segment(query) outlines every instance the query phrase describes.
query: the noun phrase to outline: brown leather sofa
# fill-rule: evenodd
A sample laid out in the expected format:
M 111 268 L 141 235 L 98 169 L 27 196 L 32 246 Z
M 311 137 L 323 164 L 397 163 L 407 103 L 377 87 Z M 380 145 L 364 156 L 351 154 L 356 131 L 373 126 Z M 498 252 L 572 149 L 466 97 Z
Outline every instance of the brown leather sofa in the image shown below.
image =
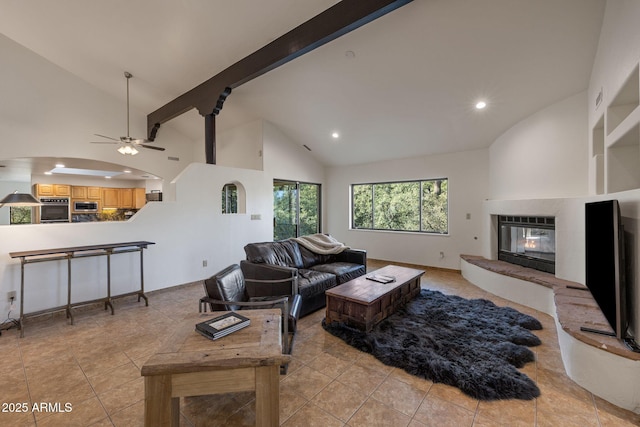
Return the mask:
M 366 251 L 355 249 L 346 249 L 338 254 L 328 255 L 319 254 L 312 252 L 292 239 L 273 242 L 250 243 L 244 247 L 247 259 L 240 262 L 243 275 L 248 279 L 265 280 L 276 280 L 292 278 L 296 284 L 298 292 L 302 299 L 302 305 L 300 315 L 304 316 L 321 308 L 326 305 L 325 291 L 362 275 L 366 274 Z M 267 286 L 263 288 L 266 295 L 278 295 L 277 291 Z

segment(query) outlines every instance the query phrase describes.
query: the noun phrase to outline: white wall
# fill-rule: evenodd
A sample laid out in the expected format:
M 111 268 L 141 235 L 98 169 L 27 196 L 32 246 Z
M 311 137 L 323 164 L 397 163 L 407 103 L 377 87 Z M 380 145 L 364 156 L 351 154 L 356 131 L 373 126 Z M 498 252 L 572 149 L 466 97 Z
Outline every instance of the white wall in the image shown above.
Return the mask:
M 249 148 L 262 144 L 265 161 L 264 171 L 191 163 L 191 159 L 204 160 L 204 143 L 189 141 L 165 124 L 160 129 L 155 143 L 168 149 L 164 152 L 147 150 L 135 157 L 121 156 L 111 145 L 89 144 L 95 133 L 120 136 L 126 128 L 126 111 L 124 103 L 109 96 L 8 39 L 0 34 L 0 52 L 2 59 L 0 70 L 0 142 L 0 159 L 42 156 L 96 159 L 146 171 L 164 179 L 164 203 L 149 203 L 128 222 L 15 225 L 0 225 L 0 295 L 5 296 L 8 291 L 20 289 L 20 261 L 9 257 L 9 252 L 127 241 L 145 240 L 155 242 L 145 253 L 145 290 L 155 290 L 205 278 L 227 265 L 245 258 L 243 248 L 248 242 L 271 240 L 273 235 L 273 177 L 324 183 L 324 168 L 270 123 L 259 124 L 263 130 L 260 138 L 247 140 Z M 26 265 L 25 313 L 66 304 L 67 265 L 61 261 Z M 106 257 L 95 257 L 72 261 L 73 302 L 104 296 L 106 291 Z M 112 256 L 113 294 L 135 290 L 139 284 L 139 258 L 131 254 Z M 230 181 L 240 182 L 246 192 L 246 214 L 221 215 L 221 188 Z M 145 135 L 146 114 L 132 110 L 132 135 Z M 4 297 L 0 302 L 0 313 L 6 316 L 9 306 Z M 30 189 L 30 183 L 25 182 L 21 191 Z M 251 214 L 258 214 L 261 219 L 251 220 Z M 179 161 L 167 160 L 168 156 L 179 157 Z M 6 184 L 11 192 L 16 182 Z M 224 152 L 220 161 L 225 162 Z
M 90 141 L 98 140 L 94 133 L 119 137 L 126 132 L 126 100 L 115 99 L 0 34 L 0 53 L 2 60 L 0 71 L 0 91 L 2 98 L 0 105 L 0 159 L 45 156 L 94 159 L 139 169 L 160 177 L 169 182 L 192 161 L 193 142 L 176 132 L 168 125 L 160 128 L 155 144 L 164 147 L 167 151 L 146 150 L 136 156 L 123 156 L 116 151 L 116 145 L 91 144 Z M 131 136 L 146 136 L 146 114 L 131 108 Z M 167 160 L 169 156 L 178 157 L 180 161 Z
M 495 227 L 490 215 L 503 214 L 556 215 L 556 277 L 585 284 L 584 204 L 591 201 L 613 199 L 619 200 L 626 234 L 630 242 L 630 265 L 631 271 L 630 296 L 634 309 L 631 314 L 632 332 L 638 337 L 640 333 L 640 224 L 640 189 L 589 197 L 588 183 L 594 179 L 594 170 L 589 170 L 589 134 L 603 114 L 603 109 L 611 100 L 640 59 L 640 1 L 608 0 L 597 53 L 594 63 L 587 95 L 580 94 L 550 106 L 520 122 L 495 141 L 490 150 L 491 178 L 491 200 L 484 203 L 483 231 L 484 243 L 482 253 L 485 257 L 495 259 L 497 255 Z M 550 159 L 544 171 L 552 180 L 540 179 L 532 164 L 522 161 L 540 148 L 546 149 L 544 157 Z M 595 99 L 601 89 L 603 93 L 603 102 L 598 110 L 595 106 Z M 502 181 L 514 176 L 521 178 L 506 184 Z M 523 175 L 537 178 L 532 180 L 522 179 Z
M 588 148 L 587 142 L 586 92 L 582 92 L 550 106 L 521 121 L 499 137 L 490 147 L 490 182 L 492 199 L 527 199 L 545 197 L 569 197 L 586 195 L 588 191 Z
M 327 195 L 325 200 L 330 212 L 325 231 L 352 247 L 367 249 L 369 257 L 373 258 L 453 269 L 460 269 L 459 254 L 479 254 L 482 247 L 481 233 L 482 229 L 482 202 L 488 196 L 488 150 L 476 150 L 466 152 L 390 161 L 355 166 L 333 167 L 327 169 Z M 448 177 L 449 201 L 449 235 L 432 235 L 424 233 L 406 233 L 358 230 L 350 230 L 350 185 L 356 183 L 382 182 L 386 181 L 439 178 Z M 444 258 L 440 258 L 440 252 L 444 252 Z M 470 219 L 465 219 L 468 212 Z
M 218 132 L 216 136 L 216 150 L 217 164 L 224 166 L 237 167 L 258 170 L 263 170 L 263 120 L 258 120 L 239 126 L 234 127 L 223 132 Z
M 244 258 L 243 245 L 257 239 L 269 240 L 272 232 L 271 221 L 272 210 L 271 185 L 262 172 L 193 163 L 175 179 L 177 201 L 148 204 L 129 221 L 121 222 L 62 224 L 42 224 L 0 227 L 0 252 L 6 255 L 0 259 L 1 294 L 20 289 L 20 262 L 5 254 L 17 251 L 126 241 L 147 240 L 156 243 L 145 252 L 145 286 L 147 290 L 158 289 L 205 278 L 226 266 Z M 28 312 L 65 304 L 66 300 L 66 262 L 56 261 L 25 266 L 26 286 L 25 311 Z M 97 298 L 106 293 L 106 257 L 72 260 L 73 297 L 75 301 Z M 135 290 L 139 283 L 139 261 L 136 255 L 125 254 L 112 256 L 112 281 L 115 294 Z M 221 215 L 220 190 L 225 183 L 233 180 L 242 183 L 247 193 L 247 214 Z M 262 220 L 251 220 L 251 214 L 261 214 Z M 203 267 L 202 260 L 207 260 L 208 267 Z
M 324 166 L 314 159 L 311 152 L 307 150 L 300 144 L 294 141 L 274 125 L 267 121 L 263 121 L 264 171 L 269 171 L 273 178 L 302 181 L 322 184 L 324 180 L 325 172 Z
M 603 113 L 602 108 L 609 104 L 632 70 L 637 65 L 640 57 L 640 2 L 628 0 L 608 0 L 606 7 L 598 49 L 592 70 L 588 93 L 588 129 L 593 129 Z M 640 191 L 628 191 L 620 193 L 609 194 L 607 198 L 617 198 L 620 202 L 624 225 L 627 236 L 632 238 L 632 250 L 633 256 L 631 260 L 634 281 L 632 285 L 633 327 L 636 339 L 640 341 L 640 273 L 638 269 L 640 265 Z M 595 99 L 601 89 L 603 93 L 603 100 L 599 109 L 595 109 Z M 594 179 L 592 174 L 589 179 Z

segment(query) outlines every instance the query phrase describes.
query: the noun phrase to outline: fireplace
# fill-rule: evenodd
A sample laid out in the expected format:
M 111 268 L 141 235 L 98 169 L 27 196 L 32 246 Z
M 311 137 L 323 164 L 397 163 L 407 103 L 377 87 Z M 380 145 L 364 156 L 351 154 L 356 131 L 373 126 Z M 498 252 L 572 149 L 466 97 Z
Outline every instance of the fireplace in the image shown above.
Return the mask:
M 547 217 L 511 216 L 501 215 L 498 218 L 498 259 L 549 273 L 555 273 L 555 217 Z

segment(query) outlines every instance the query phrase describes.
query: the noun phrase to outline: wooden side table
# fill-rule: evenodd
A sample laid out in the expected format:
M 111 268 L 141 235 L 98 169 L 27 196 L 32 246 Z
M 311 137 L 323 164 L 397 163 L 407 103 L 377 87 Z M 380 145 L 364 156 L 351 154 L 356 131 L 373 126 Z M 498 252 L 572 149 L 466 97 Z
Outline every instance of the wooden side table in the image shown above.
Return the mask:
M 214 341 L 204 337 L 195 331 L 195 324 L 215 317 L 226 312 L 204 313 L 188 317 L 180 327 L 144 365 L 141 372 L 145 379 L 145 427 L 179 426 L 179 397 L 249 391 L 256 391 L 256 426 L 279 426 L 279 377 L 280 365 L 288 363 L 291 356 L 282 354 L 281 313 L 279 309 L 263 310 L 244 310 L 242 315 L 251 319 L 251 325 Z

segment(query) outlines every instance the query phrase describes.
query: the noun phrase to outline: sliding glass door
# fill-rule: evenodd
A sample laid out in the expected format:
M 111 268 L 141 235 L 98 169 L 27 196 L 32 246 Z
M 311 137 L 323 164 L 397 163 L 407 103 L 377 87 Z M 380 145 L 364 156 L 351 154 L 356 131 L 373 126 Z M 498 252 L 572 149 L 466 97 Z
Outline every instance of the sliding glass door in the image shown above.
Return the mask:
M 274 180 L 274 240 L 281 240 L 298 236 L 320 232 L 320 199 L 321 189 L 320 184 L 307 183 L 279 180 Z

